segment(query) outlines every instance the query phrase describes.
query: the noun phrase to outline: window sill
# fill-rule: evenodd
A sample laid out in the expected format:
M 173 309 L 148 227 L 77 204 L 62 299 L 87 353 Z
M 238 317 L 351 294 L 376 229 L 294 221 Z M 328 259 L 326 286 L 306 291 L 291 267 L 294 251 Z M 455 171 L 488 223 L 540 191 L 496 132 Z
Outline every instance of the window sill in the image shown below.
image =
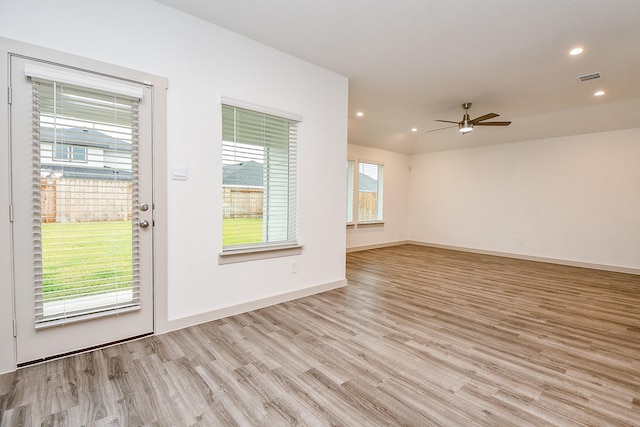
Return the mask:
M 276 246 L 253 248 L 247 248 L 225 251 L 218 254 L 218 264 L 220 265 L 257 260 L 266 259 L 296 255 L 300 255 L 302 252 L 303 245 L 295 244 L 296 245 Z
M 385 221 L 373 221 L 371 222 L 359 222 L 357 225 L 358 228 L 377 227 L 383 227 L 385 223 L 383 222 Z
M 353 229 L 355 228 L 355 224 L 353 223 L 347 223 L 346 226 L 347 229 Z

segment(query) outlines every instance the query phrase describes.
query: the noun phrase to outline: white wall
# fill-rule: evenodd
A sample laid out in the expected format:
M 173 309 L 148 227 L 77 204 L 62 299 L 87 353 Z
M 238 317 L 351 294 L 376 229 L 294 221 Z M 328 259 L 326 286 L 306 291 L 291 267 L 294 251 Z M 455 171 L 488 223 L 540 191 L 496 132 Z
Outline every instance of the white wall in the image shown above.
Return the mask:
M 65 0 L 64 4 L 43 0 L 1 0 L 0 5 L 0 36 L 50 48 L 167 77 L 169 82 L 167 116 L 168 164 L 185 164 L 189 169 L 189 181 L 168 181 L 168 313 L 157 313 L 170 329 L 316 290 L 345 284 L 344 163 L 346 155 L 347 101 L 348 83 L 347 79 L 161 5 L 150 0 Z M 222 209 L 221 198 L 220 99 L 221 95 L 302 115 L 303 119 L 299 129 L 299 192 L 300 240 L 305 245 L 302 255 L 218 266 L 217 256 L 221 248 Z M 10 335 L 10 318 L 5 314 L 11 300 L 9 275 L 3 272 L 0 288 L 0 372 L 13 369 L 13 341 Z M 9 232 L 4 220 L 0 226 L 2 267 L 8 266 L 5 238 Z M 8 196 L 8 179 L 5 173 L 0 176 L 0 194 L 4 203 Z M 298 274 L 290 274 L 291 259 L 298 262 Z M 7 159 L 0 156 L 4 172 Z
M 412 156 L 412 172 L 410 176 L 409 239 L 427 243 L 498 252 L 625 269 L 640 269 L 640 190 L 640 129 L 619 131 L 531 141 Z
M 409 198 L 409 155 L 401 154 L 357 145 L 348 144 L 348 159 L 376 162 L 384 165 L 383 192 L 383 212 L 384 226 L 370 226 L 351 229 L 347 229 L 347 249 L 352 249 L 382 246 L 397 242 L 404 242 L 408 237 L 407 219 L 408 215 L 407 209 Z

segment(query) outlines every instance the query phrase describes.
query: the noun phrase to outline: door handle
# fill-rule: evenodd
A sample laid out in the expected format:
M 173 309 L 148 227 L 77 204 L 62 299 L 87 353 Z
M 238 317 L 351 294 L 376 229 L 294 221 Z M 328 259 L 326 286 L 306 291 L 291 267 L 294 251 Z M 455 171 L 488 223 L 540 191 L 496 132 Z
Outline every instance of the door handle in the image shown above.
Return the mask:
M 149 226 L 149 222 L 146 220 L 144 220 L 140 222 L 139 225 L 141 228 L 145 229 Z

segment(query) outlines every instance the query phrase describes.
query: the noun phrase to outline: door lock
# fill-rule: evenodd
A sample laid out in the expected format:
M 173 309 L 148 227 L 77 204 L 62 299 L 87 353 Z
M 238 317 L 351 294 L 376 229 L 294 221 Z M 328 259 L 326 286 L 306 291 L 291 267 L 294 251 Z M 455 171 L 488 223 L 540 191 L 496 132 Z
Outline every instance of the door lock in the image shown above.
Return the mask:
M 149 205 L 147 203 L 143 203 L 139 205 L 139 209 L 142 211 L 147 211 L 149 209 Z

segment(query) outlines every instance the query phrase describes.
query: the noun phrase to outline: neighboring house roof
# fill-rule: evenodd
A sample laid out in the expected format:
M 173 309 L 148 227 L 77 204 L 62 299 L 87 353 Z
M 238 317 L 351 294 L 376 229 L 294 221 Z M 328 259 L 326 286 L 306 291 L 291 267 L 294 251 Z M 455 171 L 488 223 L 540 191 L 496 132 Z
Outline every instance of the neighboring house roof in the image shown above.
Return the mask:
M 378 181 L 367 175 L 359 172 L 359 191 L 366 192 L 374 192 L 378 191 Z
M 263 187 L 263 164 L 253 161 L 248 161 L 246 162 L 223 166 L 223 185 L 232 186 L 257 187 Z
M 248 161 L 235 164 L 227 165 L 223 166 L 223 185 L 229 186 L 248 187 L 263 187 L 263 164 L 253 161 Z M 359 191 L 368 192 L 374 192 L 378 191 L 378 181 L 365 174 L 359 173 Z
M 93 129 L 70 127 L 72 128 L 56 128 L 56 133 L 57 141 L 64 144 L 97 148 L 113 151 L 131 151 L 131 143 L 115 138 Z M 40 128 L 40 138 L 41 142 L 48 142 L 53 143 L 54 132 L 52 128 Z
M 105 166 L 99 167 L 71 162 L 41 164 L 42 177 L 52 176 L 73 179 L 81 179 L 127 181 L 132 181 L 132 174 L 130 170 L 120 169 Z M 131 143 L 115 138 L 93 129 L 72 127 L 68 128 L 57 127 L 56 132 L 57 142 L 63 144 L 84 147 L 102 149 L 107 156 L 110 152 L 128 152 L 132 150 Z M 40 142 L 53 143 L 54 129 L 43 127 L 40 131 Z
M 96 167 L 82 166 L 76 166 L 71 163 L 67 164 L 41 164 L 41 177 L 47 177 L 51 176 L 56 177 L 61 177 L 71 179 L 108 180 L 115 181 L 132 181 L 132 173 L 128 170 L 117 169 L 105 167 L 100 168 Z

